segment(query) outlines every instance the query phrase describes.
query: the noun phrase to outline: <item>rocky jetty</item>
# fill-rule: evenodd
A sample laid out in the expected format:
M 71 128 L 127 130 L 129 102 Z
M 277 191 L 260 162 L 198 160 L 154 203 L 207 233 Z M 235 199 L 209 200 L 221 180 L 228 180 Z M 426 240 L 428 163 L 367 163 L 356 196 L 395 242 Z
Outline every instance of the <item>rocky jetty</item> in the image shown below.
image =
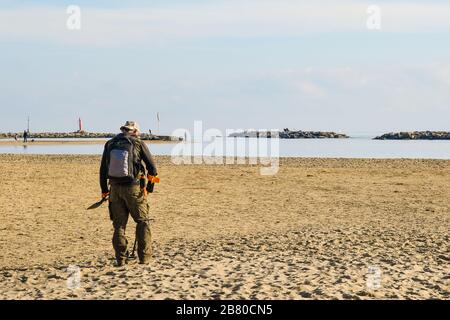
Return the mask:
M 253 137 L 260 138 L 258 137 L 270 138 L 276 133 L 278 133 L 280 139 L 312 139 L 331 138 L 335 139 L 336 138 L 350 138 L 347 135 L 333 132 L 313 131 L 300 131 L 290 130 L 286 128 L 281 131 L 272 131 L 274 132 L 267 131 L 246 131 L 230 134 L 230 137 Z
M 440 131 L 415 131 L 413 132 L 398 132 L 394 133 L 394 132 L 384 134 L 373 139 L 377 140 L 450 140 L 450 132 Z
M 28 139 L 103 139 L 108 139 L 114 137 L 118 133 L 94 133 L 90 132 L 78 131 L 79 132 L 61 133 L 48 132 L 38 133 L 31 133 Z M 155 135 L 147 133 L 144 133 L 140 135 L 142 140 L 149 140 L 172 141 L 179 141 L 184 140 L 180 137 L 176 137 L 160 135 Z M 23 132 L 19 133 L 0 133 L 0 139 L 10 139 L 16 137 L 20 139 L 23 138 Z

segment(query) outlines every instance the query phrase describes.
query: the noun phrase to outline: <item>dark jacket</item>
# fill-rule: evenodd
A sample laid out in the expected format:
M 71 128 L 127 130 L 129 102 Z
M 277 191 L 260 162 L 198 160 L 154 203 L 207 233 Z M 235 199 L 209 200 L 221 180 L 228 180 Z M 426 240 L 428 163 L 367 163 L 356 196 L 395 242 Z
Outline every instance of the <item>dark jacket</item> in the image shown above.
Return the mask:
M 157 170 L 153 159 L 147 146 L 143 141 L 136 137 L 128 136 L 133 142 L 139 162 L 142 164 L 143 161 L 148 174 L 155 176 L 157 175 Z M 100 183 L 102 194 L 108 192 L 108 170 L 109 158 L 110 156 L 108 150 L 109 150 L 108 146 L 113 139 L 108 141 L 105 145 L 101 162 L 100 171 Z M 125 134 L 122 133 L 115 137 L 117 138 Z

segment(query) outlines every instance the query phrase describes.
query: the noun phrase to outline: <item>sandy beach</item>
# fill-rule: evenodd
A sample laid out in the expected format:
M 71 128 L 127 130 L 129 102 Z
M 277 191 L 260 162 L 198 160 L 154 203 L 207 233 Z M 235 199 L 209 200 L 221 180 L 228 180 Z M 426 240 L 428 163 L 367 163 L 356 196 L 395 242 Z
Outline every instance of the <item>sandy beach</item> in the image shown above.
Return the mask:
M 100 157 L 94 156 L 0 155 L 0 299 L 287 299 L 448 299 L 450 275 L 450 161 L 429 160 L 282 159 L 279 173 L 274 176 L 261 176 L 256 165 L 173 165 L 168 157 L 156 157 L 162 182 L 149 197 L 153 222 L 152 228 L 154 255 L 151 265 L 143 266 L 133 262 L 123 268 L 115 268 L 111 243 L 112 229 L 106 206 L 89 212 L 85 208 L 99 200 L 98 174 Z M 78 266 L 81 272 L 79 288 L 69 288 L 67 267 Z M 129 221 L 128 233 L 130 247 L 134 239 L 134 222 Z

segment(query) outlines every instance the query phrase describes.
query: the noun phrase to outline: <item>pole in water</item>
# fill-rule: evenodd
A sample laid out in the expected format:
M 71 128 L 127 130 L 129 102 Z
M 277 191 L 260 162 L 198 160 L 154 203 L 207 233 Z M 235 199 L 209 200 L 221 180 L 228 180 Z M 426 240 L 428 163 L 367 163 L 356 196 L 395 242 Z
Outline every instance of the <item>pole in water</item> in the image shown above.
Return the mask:
M 159 112 L 157 112 L 157 133 L 159 136 L 160 132 L 160 119 Z
M 30 130 L 30 116 L 28 116 L 27 121 L 27 131 L 29 134 Z

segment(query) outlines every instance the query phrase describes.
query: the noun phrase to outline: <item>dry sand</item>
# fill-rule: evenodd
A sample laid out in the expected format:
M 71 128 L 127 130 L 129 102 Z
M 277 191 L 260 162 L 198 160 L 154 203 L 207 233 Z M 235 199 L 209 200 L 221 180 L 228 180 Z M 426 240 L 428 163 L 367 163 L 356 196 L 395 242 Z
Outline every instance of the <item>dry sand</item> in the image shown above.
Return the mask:
M 406 160 L 283 159 L 279 174 L 271 177 L 259 176 L 259 167 L 247 165 L 172 165 L 168 157 L 156 157 L 162 182 L 150 198 L 153 226 L 154 261 L 146 267 L 133 262 L 122 268 L 114 268 L 111 244 L 112 227 L 108 217 L 106 206 L 94 211 L 84 210 L 99 198 L 98 175 L 99 156 L 56 156 L 0 155 L 0 299 L 124 299 L 188 299 L 192 298 L 207 299 L 370 299 L 379 298 L 398 299 L 449 298 L 450 263 L 449 248 L 450 213 L 450 161 Z M 78 265 L 81 269 L 81 283 L 78 289 L 67 288 L 68 265 Z M 134 223 L 130 222 L 128 232 L 130 246 L 133 240 Z

